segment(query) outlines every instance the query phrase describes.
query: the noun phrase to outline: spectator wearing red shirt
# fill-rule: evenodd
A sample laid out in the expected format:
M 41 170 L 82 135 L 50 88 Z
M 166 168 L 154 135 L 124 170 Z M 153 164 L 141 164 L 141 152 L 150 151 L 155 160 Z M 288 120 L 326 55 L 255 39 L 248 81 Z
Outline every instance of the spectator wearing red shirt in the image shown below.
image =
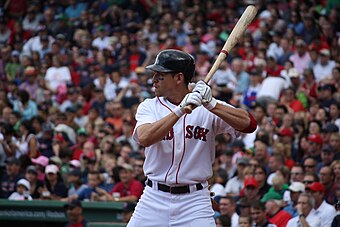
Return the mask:
M 293 88 L 291 86 L 283 91 L 283 95 L 280 100 L 282 104 L 286 106 L 287 110 L 291 113 L 298 112 L 305 112 L 306 110 L 301 102 L 297 99 Z
M 137 202 L 142 194 L 143 192 L 144 186 L 138 180 L 134 179 L 133 174 L 133 169 L 131 165 L 127 164 L 123 164 L 122 168 L 119 173 L 119 175 L 121 182 L 117 183 L 113 188 L 110 193 L 112 195 L 117 192 L 121 195 L 118 197 L 114 197 L 112 196 L 109 200 L 125 202 Z
M 276 193 L 267 193 L 265 200 L 260 200 L 264 202 L 265 202 L 266 212 L 267 213 L 269 222 L 274 224 L 278 227 L 284 227 L 286 226 L 288 222 L 292 217 L 287 211 L 282 210 L 281 206 L 281 200 L 279 199 L 278 198 Z

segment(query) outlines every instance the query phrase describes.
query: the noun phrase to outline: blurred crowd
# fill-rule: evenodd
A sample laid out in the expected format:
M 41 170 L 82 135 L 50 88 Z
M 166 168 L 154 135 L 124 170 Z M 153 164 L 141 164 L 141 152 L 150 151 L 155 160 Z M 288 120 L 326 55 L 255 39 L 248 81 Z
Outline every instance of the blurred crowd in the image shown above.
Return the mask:
M 217 222 L 228 222 L 235 226 L 242 222 L 264 227 L 267 220 L 278 226 L 286 226 L 287 222 L 302 214 L 320 217 L 324 226 L 329 226 L 336 214 L 335 206 L 340 198 L 340 108 L 340 2 L 336 0 L 283 1 L 267 0 L 242 1 L 154 0 L 45 0 L 7 0 L 0 3 L 0 169 L 1 180 L 0 197 L 15 200 L 50 199 L 70 202 L 76 199 L 86 201 L 126 201 L 132 209 L 142 193 L 145 183 L 143 171 L 144 151 L 132 138 L 135 121 L 134 115 L 139 103 L 147 98 L 152 98 L 152 72 L 146 71 L 145 66 L 153 62 L 159 51 L 171 48 L 185 51 L 193 55 L 196 61 L 195 82 L 205 77 L 241 14 L 249 3 L 258 8 L 258 14 L 236 46 L 221 65 L 210 82 L 214 97 L 250 111 L 258 122 L 257 131 L 234 140 L 227 134 L 216 137 L 216 160 L 213 166 L 214 172 L 210 182 L 215 204 Z M 300 200 L 308 200 L 309 208 L 301 206 Z

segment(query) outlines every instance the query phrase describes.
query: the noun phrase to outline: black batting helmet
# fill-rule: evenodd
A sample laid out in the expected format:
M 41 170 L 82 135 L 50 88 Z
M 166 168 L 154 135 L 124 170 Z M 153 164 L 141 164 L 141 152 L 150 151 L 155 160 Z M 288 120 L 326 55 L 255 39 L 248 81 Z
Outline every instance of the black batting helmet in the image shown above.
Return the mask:
M 146 69 L 149 69 L 153 71 L 160 72 L 168 73 L 169 72 L 182 72 L 184 75 L 187 83 L 189 83 L 191 80 L 194 74 L 195 68 L 195 62 L 193 57 L 189 54 L 182 51 L 177 50 L 173 49 L 168 49 L 160 52 L 156 57 L 154 64 L 147 66 Z

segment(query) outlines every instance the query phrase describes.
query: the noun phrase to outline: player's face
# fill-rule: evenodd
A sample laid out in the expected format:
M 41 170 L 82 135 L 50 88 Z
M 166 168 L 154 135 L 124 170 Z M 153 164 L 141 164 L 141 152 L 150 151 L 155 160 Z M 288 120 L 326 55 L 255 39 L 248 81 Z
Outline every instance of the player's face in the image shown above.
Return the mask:
M 153 76 L 153 88 L 156 96 L 160 97 L 161 96 L 162 96 L 166 97 L 172 93 L 170 92 L 174 90 L 176 86 L 175 85 L 174 74 L 170 73 L 155 72 Z

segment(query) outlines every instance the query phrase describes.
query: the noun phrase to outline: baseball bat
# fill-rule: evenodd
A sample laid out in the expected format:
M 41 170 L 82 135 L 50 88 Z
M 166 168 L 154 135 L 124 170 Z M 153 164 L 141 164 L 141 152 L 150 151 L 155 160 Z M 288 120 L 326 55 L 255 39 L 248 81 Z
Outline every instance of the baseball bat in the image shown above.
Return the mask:
M 204 80 L 207 84 L 208 83 L 219 67 L 222 62 L 224 61 L 228 54 L 231 50 L 237 43 L 240 38 L 243 34 L 249 25 L 253 20 L 257 14 L 257 10 L 255 6 L 251 5 L 249 5 L 245 10 L 236 24 L 228 38 L 225 43 L 223 47 L 215 61 L 205 78 Z M 189 105 L 184 108 L 185 112 L 189 115 L 196 106 L 194 105 Z

